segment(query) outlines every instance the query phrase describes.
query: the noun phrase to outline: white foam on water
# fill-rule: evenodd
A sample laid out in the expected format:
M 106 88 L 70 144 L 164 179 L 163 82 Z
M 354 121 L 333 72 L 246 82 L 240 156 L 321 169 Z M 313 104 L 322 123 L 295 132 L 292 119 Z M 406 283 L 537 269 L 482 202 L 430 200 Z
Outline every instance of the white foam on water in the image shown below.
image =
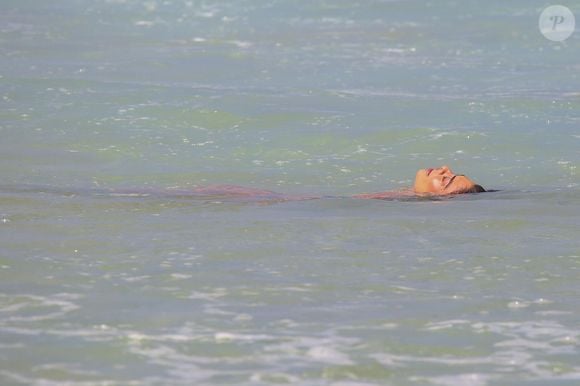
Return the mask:
M 358 338 L 342 337 L 332 333 L 327 337 L 317 337 L 295 336 L 279 337 L 273 340 L 264 348 L 264 352 L 268 353 L 275 358 L 281 358 L 291 359 L 294 361 L 308 362 L 314 360 L 321 363 L 336 365 L 351 365 L 355 363 L 344 349 L 348 350 L 360 342 Z
M 260 373 L 255 373 L 250 376 L 249 380 L 254 383 L 275 384 L 296 384 L 300 382 L 300 378 L 296 376 L 289 374 L 278 372 L 270 372 L 264 373 L 258 372 Z
M 173 273 L 170 275 L 172 279 L 177 280 L 185 280 L 190 279 L 194 276 L 190 274 Z
M 120 384 L 117 380 L 111 378 L 105 377 L 98 373 L 93 371 L 80 369 L 78 366 L 66 364 L 49 364 L 35 367 L 35 373 L 46 371 L 56 371 L 60 375 L 55 379 L 49 379 L 41 374 L 27 375 L 10 370 L 0 370 L 0 379 L 12 381 L 16 384 L 21 384 L 43 386 L 92 386 L 99 385 L 106 386 Z M 128 386 L 145 384 L 141 381 L 135 380 L 127 380 L 122 383 Z M 63 371 L 69 376 L 68 380 L 63 379 Z M 77 380 L 84 377 L 87 379 L 81 380 Z
M 517 309 L 526 308 L 530 306 L 530 302 L 516 300 L 508 303 L 507 306 L 508 308 Z
M 146 20 L 137 20 L 139 21 L 135 21 L 134 24 L 135 26 L 146 27 L 151 27 L 157 24 L 157 22 L 156 21 Z
M 494 357 L 473 357 L 467 358 L 448 356 L 440 356 L 436 357 L 424 356 L 401 355 L 386 353 L 378 353 L 376 354 L 371 354 L 370 357 L 376 360 L 380 363 L 386 366 L 403 367 L 408 367 L 410 364 L 419 363 L 440 364 L 445 365 L 478 365 L 494 363 Z
M 341 365 L 349 365 L 353 364 L 348 355 L 330 347 L 325 347 L 317 346 L 309 349 L 306 354 L 308 357 L 314 360 L 330 364 Z
M 389 353 L 378 353 L 369 355 L 382 364 L 389 367 L 414 367 L 421 363 L 437 364 L 447 366 L 456 366 L 493 365 L 499 372 L 503 368 L 507 371 L 527 374 L 534 379 L 556 380 L 562 377 L 572 378 L 580 371 L 580 367 L 568 364 L 560 370 L 561 374 L 550 369 L 555 366 L 567 355 L 570 359 L 578 355 L 577 343 L 580 336 L 580 330 L 571 329 L 553 321 L 501 322 L 471 322 L 467 320 L 459 319 L 428 323 L 423 330 L 438 334 L 445 333 L 449 330 L 460 329 L 463 333 L 472 332 L 476 334 L 485 333 L 493 333 L 498 341 L 488 348 L 491 350 L 488 355 L 481 355 L 469 357 L 458 356 L 449 354 L 441 356 L 400 355 Z M 420 377 L 436 384 L 452 385 L 473 384 L 485 384 L 491 379 L 489 374 L 478 374 L 483 377 L 471 380 L 463 375 L 453 375 L 441 377 Z
M 211 301 L 215 301 L 228 295 L 229 291 L 225 288 L 219 287 L 221 288 L 214 288 L 209 291 L 195 291 L 191 293 L 188 297 L 190 299 L 195 299 Z
M 471 324 L 471 322 L 467 320 L 458 319 L 456 320 L 449 320 L 437 322 L 431 322 L 426 325 L 425 329 L 430 331 L 434 331 L 447 329 L 454 328 L 458 326 L 463 326 Z
M 239 48 L 245 49 L 253 46 L 253 44 L 252 42 L 236 40 L 230 40 L 232 41 L 227 41 L 227 43 L 231 44 Z
M 444 376 L 428 377 L 411 377 L 410 379 L 414 381 L 423 382 L 427 382 L 428 384 L 432 384 L 444 386 L 483 386 L 487 385 L 489 381 L 498 378 L 497 376 L 485 374 L 477 373 L 467 373 L 469 374 L 448 375 Z
M 244 334 L 228 332 L 215 332 L 214 337 L 215 341 L 219 343 L 232 342 L 234 341 L 239 342 L 256 342 L 268 340 L 272 340 L 274 338 L 269 335 L 262 335 Z
M 219 372 L 202 367 L 198 364 L 207 364 L 196 357 L 183 354 L 173 348 L 166 345 L 157 345 L 153 347 L 145 347 L 141 345 L 133 345 L 129 345 L 129 351 L 133 354 L 140 356 L 146 359 L 148 363 L 161 366 L 165 368 L 167 373 L 173 377 L 189 381 L 193 383 L 201 381 L 206 381 Z
M 64 372 L 69 374 L 73 376 L 95 376 L 99 374 L 96 370 L 86 370 L 82 369 L 79 365 L 75 364 L 67 363 L 45 363 L 47 364 L 38 365 L 31 368 L 32 372 L 36 373 L 40 373 L 48 371 L 53 371 Z
M 547 310 L 545 311 L 536 311 L 535 313 L 540 316 L 557 316 L 570 315 L 574 313 L 571 311 L 548 310 Z
M 5 322 L 34 322 L 59 318 L 67 314 L 80 308 L 74 301 L 83 297 L 77 294 L 64 293 L 60 293 L 49 296 L 45 296 L 26 294 L 10 295 L 0 294 L 0 301 L 7 302 L 15 302 L 14 304 L 10 304 L 0 308 L 0 321 Z
M 145 281 L 151 279 L 151 276 L 149 275 L 143 275 L 139 276 L 135 276 L 123 277 L 122 280 L 123 280 L 130 283 Z

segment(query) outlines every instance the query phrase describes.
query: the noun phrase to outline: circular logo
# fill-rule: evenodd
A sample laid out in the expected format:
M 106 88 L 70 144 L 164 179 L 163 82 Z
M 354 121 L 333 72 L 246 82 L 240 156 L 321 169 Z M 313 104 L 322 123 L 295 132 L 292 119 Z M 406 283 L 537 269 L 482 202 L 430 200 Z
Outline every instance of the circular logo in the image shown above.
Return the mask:
M 553 5 L 544 9 L 539 18 L 539 28 L 542 34 L 549 40 L 558 42 L 566 40 L 567 38 L 571 36 L 575 29 L 575 17 L 569 8 L 559 5 Z

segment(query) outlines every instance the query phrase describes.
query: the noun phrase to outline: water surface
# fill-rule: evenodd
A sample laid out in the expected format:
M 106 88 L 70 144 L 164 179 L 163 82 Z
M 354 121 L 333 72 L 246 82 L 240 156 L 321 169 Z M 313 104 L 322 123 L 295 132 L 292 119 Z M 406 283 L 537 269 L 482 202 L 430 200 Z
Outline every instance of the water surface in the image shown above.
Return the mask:
M 1 384 L 138 385 L 289 384 L 324 385 L 572 385 L 580 382 L 579 307 L 580 130 L 579 34 L 559 44 L 546 40 L 538 30 L 538 16 L 546 4 L 538 1 L 438 1 L 268 1 L 6 0 L 0 4 L 0 376 Z M 433 200 L 356 200 L 351 194 L 409 187 L 417 168 L 447 164 L 497 192 Z M 335 198 L 286 202 L 163 194 L 213 184 L 234 184 L 298 195 L 327 195 Z M 117 195 L 109 192 L 130 190 L 159 194 Z M 579 18 L 580 7 L 567 4 Z

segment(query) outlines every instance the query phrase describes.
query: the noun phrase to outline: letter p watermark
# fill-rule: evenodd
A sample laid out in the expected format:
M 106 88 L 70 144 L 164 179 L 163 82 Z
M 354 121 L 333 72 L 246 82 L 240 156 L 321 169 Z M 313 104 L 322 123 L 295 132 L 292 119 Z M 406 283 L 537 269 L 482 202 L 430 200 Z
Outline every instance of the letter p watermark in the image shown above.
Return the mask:
M 544 9 L 539 18 L 539 28 L 541 33 L 548 39 L 552 41 L 560 42 L 565 40 L 572 35 L 575 29 L 575 19 L 574 15 L 569 8 L 559 5 L 553 5 Z

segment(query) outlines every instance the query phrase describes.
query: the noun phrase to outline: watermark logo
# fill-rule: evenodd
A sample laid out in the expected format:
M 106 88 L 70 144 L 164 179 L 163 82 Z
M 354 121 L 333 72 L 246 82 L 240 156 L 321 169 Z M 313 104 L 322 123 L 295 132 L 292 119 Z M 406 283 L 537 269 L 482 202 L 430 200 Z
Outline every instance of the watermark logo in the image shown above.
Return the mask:
M 574 15 L 569 8 L 561 5 L 553 5 L 544 9 L 539 18 L 539 28 L 544 37 L 552 41 L 560 42 L 565 40 L 572 35 L 575 29 L 575 19 Z

